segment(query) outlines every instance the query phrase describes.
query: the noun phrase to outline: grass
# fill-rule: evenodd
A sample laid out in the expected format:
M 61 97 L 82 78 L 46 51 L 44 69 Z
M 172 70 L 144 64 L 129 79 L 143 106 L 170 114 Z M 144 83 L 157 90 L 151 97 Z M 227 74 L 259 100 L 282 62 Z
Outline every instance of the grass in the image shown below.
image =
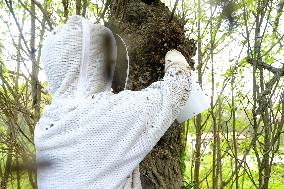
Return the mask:
M 207 154 L 202 156 L 200 168 L 200 180 L 201 180 L 207 176 L 207 180 L 206 178 L 202 183 L 201 187 L 202 189 L 211 188 L 212 178 L 212 173 L 208 174 L 208 173 L 212 168 L 212 154 Z M 284 189 L 284 165 L 282 164 L 274 164 L 272 167 L 272 172 L 270 177 L 269 188 L 274 189 Z M 242 175 L 239 179 L 239 181 L 240 189 L 255 189 L 258 187 L 255 187 L 248 174 L 243 171 L 245 169 L 241 169 L 240 171 L 240 175 Z M 228 179 L 229 176 L 232 171 L 232 167 L 233 167 L 232 161 L 230 157 L 224 157 L 222 161 L 222 175 L 223 181 Z M 184 177 L 185 177 L 187 183 L 193 183 L 193 178 L 191 181 L 191 167 L 192 161 L 191 163 L 190 158 L 186 162 L 186 168 Z M 250 171 L 254 181 L 257 183 L 258 179 L 258 171 L 256 163 L 255 165 L 250 167 Z M 232 183 L 230 183 L 224 187 L 224 189 L 228 189 L 235 188 L 234 183 L 230 182 Z M 209 183 L 208 185 L 206 184 Z

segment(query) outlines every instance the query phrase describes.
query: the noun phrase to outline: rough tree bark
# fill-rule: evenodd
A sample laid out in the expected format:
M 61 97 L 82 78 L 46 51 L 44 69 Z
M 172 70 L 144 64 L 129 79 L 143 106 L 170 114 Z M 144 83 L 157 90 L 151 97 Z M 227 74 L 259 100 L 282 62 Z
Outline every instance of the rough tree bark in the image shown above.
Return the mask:
M 191 58 L 195 55 L 196 48 L 194 40 L 186 39 L 183 25 L 181 21 L 175 17 L 171 18 L 172 12 L 162 2 L 155 0 L 117 0 L 111 4 L 110 15 L 109 21 L 107 25 L 113 32 L 119 34 L 124 40 L 128 48 L 130 59 L 130 72 L 128 86 L 127 88 L 133 90 L 139 90 L 162 78 L 164 67 L 164 57 L 167 51 L 174 48 L 182 52 L 193 67 L 193 62 Z M 182 141 L 182 135 L 183 127 L 175 122 L 161 139 L 152 151 L 144 160 L 140 165 L 141 179 L 143 188 L 151 189 L 160 188 L 180 189 L 182 185 L 182 175 L 180 165 L 180 156 L 185 146 Z M 119 59 L 116 71 L 120 73 L 125 69 L 125 61 Z M 118 91 L 123 90 L 123 84 L 113 90 Z M 120 81 L 117 79 L 121 84 L 126 75 L 121 75 Z M 126 53 L 122 49 L 117 53 Z

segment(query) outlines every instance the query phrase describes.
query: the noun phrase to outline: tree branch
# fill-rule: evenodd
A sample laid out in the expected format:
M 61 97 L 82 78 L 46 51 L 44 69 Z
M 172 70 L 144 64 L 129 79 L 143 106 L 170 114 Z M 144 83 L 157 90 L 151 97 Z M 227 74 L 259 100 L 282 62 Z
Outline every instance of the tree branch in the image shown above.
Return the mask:
M 255 62 L 257 61 L 250 58 L 245 59 L 248 60 L 246 61 L 252 65 L 255 63 L 257 64 L 255 65 L 259 68 L 262 68 L 267 70 L 273 73 L 274 74 L 278 74 L 276 75 L 281 74 L 279 75 L 284 76 L 284 69 L 280 68 L 277 68 L 270 65 L 262 61 Z

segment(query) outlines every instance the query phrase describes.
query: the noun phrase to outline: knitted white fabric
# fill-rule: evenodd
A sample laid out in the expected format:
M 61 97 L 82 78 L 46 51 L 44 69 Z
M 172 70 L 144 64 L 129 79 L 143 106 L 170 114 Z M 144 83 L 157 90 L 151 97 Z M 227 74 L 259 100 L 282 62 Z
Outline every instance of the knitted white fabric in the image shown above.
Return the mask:
M 47 37 L 43 46 L 41 62 L 46 73 L 50 91 L 53 97 L 51 104 L 45 106 L 43 115 L 35 127 L 34 140 L 36 148 L 37 168 L 37 181 L 39 189 L 130 189 L 141 188 L 138 168 L 139 164 L 163 135 L 179 114 L 189 95 L 191 88 L 190 67 L 183 62 L 179 62 L 170 65 L 171 59 L 169 55 L 166 63 L 167 71 L 162 81 L 155 82 L 144 90 L 138 91 L 125 90 L 117 94 L 111 92 L 110 84 L 104 79 L 102 71 L 104 65 L 103 54 L 101 46 L 101 36 L 105 33 L 109 34 L 110 30 L 101 25 L 88 23 L 90 39 L 89 53 L 84 55 L 84 33 L 82 28 L 86 26 L 86 20 L 78 16 L 72 16 L 67 23 L 58 27 Z M 84 71 L 88 77 L 82 76 L 82 60 L 87 60 L 87 66 Z M 79 77 L 85 77 L 81 83 Z M 176 50 L 169 53 L 176 54 Z M 114 53 L 113 58 L 117 57 Z

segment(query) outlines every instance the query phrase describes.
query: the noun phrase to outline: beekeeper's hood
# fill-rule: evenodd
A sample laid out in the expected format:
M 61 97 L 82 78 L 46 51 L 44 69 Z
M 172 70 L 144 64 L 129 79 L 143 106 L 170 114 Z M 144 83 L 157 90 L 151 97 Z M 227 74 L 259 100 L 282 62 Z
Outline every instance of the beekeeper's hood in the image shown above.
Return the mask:
M 93 94 L 104 91 L 110 91 L 112 82 L 105 76 L 105 55 L 103 51 L 103 40 L 105 35 L 109 35 L 111 39 L 112 49 L 111 59 L 115 62 L 116 58 L 116 46 L 114 37 L 111 31 L 106 27 L 99 24 L 94 24 L 79 16 L 72 16 L 66 23 L 55 28 L 46 38 L 42 49 L 41 61 L 47 77 L 49 91 L 53 96 L 53 98 L 59 97 L 60 98 L 72 98 L 76 97 L 81 98 L 91 97 Z

